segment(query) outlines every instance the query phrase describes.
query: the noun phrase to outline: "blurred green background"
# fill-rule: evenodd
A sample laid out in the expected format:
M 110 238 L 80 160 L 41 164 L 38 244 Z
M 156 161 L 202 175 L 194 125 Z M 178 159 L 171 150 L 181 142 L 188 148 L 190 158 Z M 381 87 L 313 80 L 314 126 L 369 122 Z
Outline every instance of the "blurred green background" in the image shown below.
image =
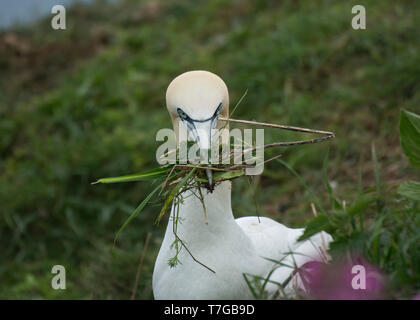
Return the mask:
M 235 118 L 286 124 L 336 132 L 336 139 L 322 144 L 298 146 L 282 150 L 284 160 L 295 169 L 323 202 L 329 202 L 323 171 L 325 156 L 329 149 L 327 176 L 336 195 L 349 203 L 357 192 L 360 171 L 364 188 L 375 188 L 375 174 L 370 147 L 375 144 L 384 198 L 389 209 L 409 206 L 394 191 L 399 183 L 418 174 L 409 164 L 400 147 L 398 132 L 398 120 L 400 107 L 420 114 L 420 3 L 416 1 L 302 1 L 289 0 L 128 1 L 102 2 L 70 6 L 67 11 L 67 31 L 54 31 L 50 25 L 51 16 L 28 26 L 13 27 L 0 33 L 0 299 L 129 299 L 132 292 L 141 253 L 148 231 L 152 233 L 136 294 L 137 299 L 153 299 L 151 280 L 154 263 L 161 243 L 166 223 L 157 227 L 153 223 L 162 203 L 154 202 L 120 234 L 115 250 L 111 251 L 114 235 L 123 222 L 150 190 L 150 183 L 144 182 L 109 185 L 90 185 L 98 178 L 138 172 L 155 167 L 156 133 L 162 127 L 172 127 L 165 106 L 165 89 L 176 75 L 189 70 L 204 69 L 220 75 L 228 85 L 233 106 L 248 88 L 248 94 L 235 113 Z M 255 198 L 259 213 L 292 227 L 302 227 L 312 216 L 310 205 L 312 196 L 286 168 L 272 161 L 251 188 L 246 178 L 235 180 L 232 203 L 234 216 L 255 215 Z M 408 278 L 398 278 L 397 286 L 403 298 L 420 290 L 419 262 L 420 250 L 418 237 L 414 243 L 417 259 Z M 67 272 L 67 290 L 51 289 L 51 267 L 57 264 L 65 265 Z M 367 12 L 367 30 L 351 29 L 351 7 L 363 3 Z M 266 143 L 302 137 L 275 131 L 266 131 Z M 387 272 L 392 274 L 396 264 L 386 264 Z

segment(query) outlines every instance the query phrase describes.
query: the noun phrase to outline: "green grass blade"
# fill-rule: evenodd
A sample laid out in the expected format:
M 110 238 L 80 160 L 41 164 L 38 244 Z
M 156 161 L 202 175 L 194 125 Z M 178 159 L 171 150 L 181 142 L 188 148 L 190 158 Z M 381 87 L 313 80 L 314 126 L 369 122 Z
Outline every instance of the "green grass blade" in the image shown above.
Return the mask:
M 115 236 L 114 241 L 114 247 L 119 235 L 132 220 L 141 212 L 153 196 L 161 187 L 163 183 L 162 183 L 153 190 L 140 204 L 134 211 L 127 219 L 121 227 Z
M 117 177 L 103 178 L 100 179 L 93 183 L 92 184 L 102 183 L 106 184 L 113 183 L 130 182 L 137 181 L 154 179 L 165 176 L 171 169 L 173 165 L 168 165 L 166 166 L 165 166 L 153 169 L 140 173 L 122 176 Z
M 239 105 L 240 105 L 242 101 L 245 97 L 247 95 L 248 89 L 246 89 L 246 90 L 242 96 L 236 104 L 234 108 L 232 110 L 232 112 L 231 112 L 229 117 L 233 117 L 232 116 L 236 110 Z
M 220 181 L 228 179 L 231 179 L 242 176 L 246 173 L 242 170 L 234 170 L 236 171 L 218 172 L 214 173 L 213 177 L 215 182 L 218 181 Z
M 383 210 L 384 204 L 381 197 L 382 191 L 380 174 L 379 169 L 379 165 L 377 160 L 376 149 L 374 144 L 372 142 L 371 150 L 372 154 L 372 158 L 374 165 L 375 180 L 376 186 L 376 190 L 378 195 L 377 202 L 377 208 L 378 212 L 382 212 Z
M 257 294 L 253 285 L 247 277 L 247 276 L 244 272 L 243 276 L 254 298 L 254 299 L 258 299 L 259 297 L 259 295 Z
M 160 220 L 161 220 L 165 213 L 167 208 L 175 197 L 177 193 L 178 193 L 191 177 L 194 173 L 196 169 L 197 168 L 193 168 L 174 188 L 173 189 L 166 200 L 156 220 L 156 224 L 159 224 Z

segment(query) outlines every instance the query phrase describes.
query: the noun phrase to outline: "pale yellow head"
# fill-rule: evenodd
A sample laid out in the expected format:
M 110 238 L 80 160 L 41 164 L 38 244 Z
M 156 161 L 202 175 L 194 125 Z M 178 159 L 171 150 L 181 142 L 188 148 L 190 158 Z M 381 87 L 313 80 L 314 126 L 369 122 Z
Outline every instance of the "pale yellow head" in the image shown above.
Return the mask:
M 227 86 L 219 76 L 207 71 L 190 71 L 180 75 L 173 80 L 168 87 L 166 94 L 166 104 L 172 120 L 175 132 L 179 141 L 179 124 L 184 125 L 192 138 L 196 140 L 202 149 L 210 149 L 212 137 L 211 130 L 217 128 L 225 127 L 225 122 L 218 121 L 219 117 L 228 118 L 229 110 L 229 98 Z

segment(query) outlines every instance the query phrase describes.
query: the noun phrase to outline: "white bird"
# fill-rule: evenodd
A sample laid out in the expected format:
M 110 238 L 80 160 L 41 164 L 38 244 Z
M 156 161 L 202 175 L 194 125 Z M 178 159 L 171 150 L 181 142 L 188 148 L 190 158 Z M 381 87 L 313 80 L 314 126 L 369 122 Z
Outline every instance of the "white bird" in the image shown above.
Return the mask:
M 232 213 L 231 202 L 231 181 L 225 181 L 216 185 L 212 193 L 206 188 L 201 188 L 208 221 L 207 225 L 203 218 L 204 213 L 203 204 L 200 199 L 193 195 L 192 190 L 186 191 L 182 194 L 183 201 L 179 205 L 179 222 L 177 226 L 177 234 L 189 249 L 182 248 L 178 256 L 180 263 L 174 267 L 169 266 L 168 261 L 176 254 L 176 249 L 172 245 L 175 239 L 173 228 L 174 219 L 169 219 L 164 239 L 156 261 L 153 276 L 153 290 L 155 299 L 252 299 L 251 291 L 244 278 L 244 274 L 266 278 L 274 268 L 266 289 L 270 294 L 279 289 L 274 283 L 283 283 L 289 276 L 294 277 L 285 288 L 291 293 L 295 287 L 302 287 L 302 282 L 298 274 L 293 275 L 293 268 L 276 264 L 266 258 L 277 260 L 289 265 L 298 267 L 310 260 L 323 261 L 322 246 L 326 248 L 332 239 L 330 235 L 324 232 L 312 236 L 308 241 L 296 242 L 304 230 L 289 228 L 271 219 L 263 217 L 246 217 L 235 219 Z M 180 75 L 171 82 L 166 93 L 167 108 L 170 114 L 178 140 L 182 139 L 177 129 L 180 122 L 186 126 L 189 134 L 197 141 L 201 148 L 208 149 L 212 142 L 211 129 L 216 127 L 220 128 L 225 124 L 218 120 L 219 115 L 229 118 L 229 99 L 227 86 L 221 78 L 214 74 L 206 71 L 191 71 Z M 172 218 L 175 208 L 173 204 L 171 214 Z

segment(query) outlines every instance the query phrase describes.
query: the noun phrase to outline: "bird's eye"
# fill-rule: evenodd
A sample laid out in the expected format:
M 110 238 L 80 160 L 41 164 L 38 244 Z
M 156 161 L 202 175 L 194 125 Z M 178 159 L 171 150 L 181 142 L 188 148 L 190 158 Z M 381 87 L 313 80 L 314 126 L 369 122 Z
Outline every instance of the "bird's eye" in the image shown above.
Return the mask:
M 178 108 L 177 110 L 178 114 L 181 119 L 186 120 L 189 118 L 187 114 L 183 111 L 181 110 L 183 109 Z
M 213 116 L 214 117 L 218 116 L 222 108 L 222 103 L 220 103 L 217 108 Z

